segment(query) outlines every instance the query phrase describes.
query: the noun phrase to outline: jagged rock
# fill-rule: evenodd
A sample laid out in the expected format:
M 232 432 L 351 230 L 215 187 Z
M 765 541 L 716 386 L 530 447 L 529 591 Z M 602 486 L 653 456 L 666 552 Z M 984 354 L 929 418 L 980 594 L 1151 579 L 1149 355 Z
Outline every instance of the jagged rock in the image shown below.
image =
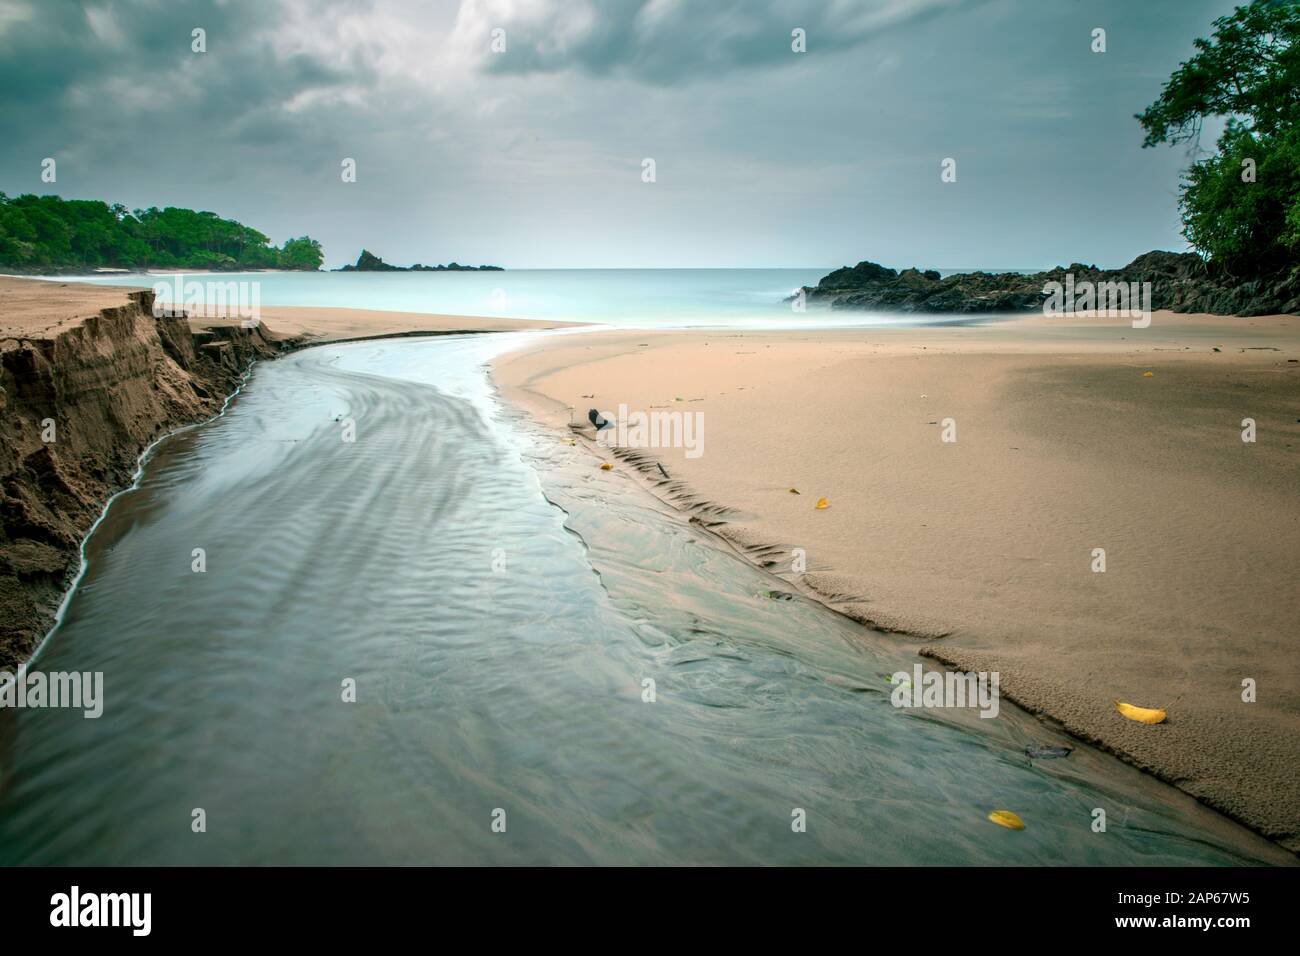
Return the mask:
M 1151 308 L 1227 315 L 1300 314 L 1300 272 L 1286 271 L 1270 276 L 1241 279 L 1213 270 L 1196 254 L 1155 251 L 1143 254 L 1121 269 L 1107 270 L 1079 263 L 1034 274 L 972 272 L 941 277 L 935 270 L 907 269 L 900 273 L 876 263 L 866 261 L 830 272 L 814 287 L 803 288 L 808 301 L 828 303 L 832 308 L 906 312 L 967 314 L 1035 311 L 1043 308 L 1045 284 L 1064 281 L 1072 273 L 1075 283 L 1151 282 Z
M 387 263 L 367 250 L 363 249 L 355 265 L 345 265 L 336 271 L 379 271 L 384 272 L 407 271 L 503 271 L 502 267 L 489 265 L 477 266 L 463 266 L 455 262 L 445 265 L 427 266 L 417 263 L 409 267 L 394 266 Z
M 818 289 L 828 290 L 841 289 L 857 289 L 877 283 L 886 282 L 897 277 L 895 270 L 867 261 L 862 261 L 855 266 L 842 268 L 834 271 L 819 281 Z
M 401 268 L 386 263 L 381 259 L 363 248 L 355 265 L 345 265 L 341 271 L 405 271 Z

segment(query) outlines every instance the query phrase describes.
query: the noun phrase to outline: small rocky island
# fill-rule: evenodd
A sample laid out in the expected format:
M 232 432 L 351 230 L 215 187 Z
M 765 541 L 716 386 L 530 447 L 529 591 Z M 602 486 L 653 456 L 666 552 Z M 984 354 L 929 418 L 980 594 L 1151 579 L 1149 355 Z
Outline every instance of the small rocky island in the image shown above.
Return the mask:
M 390 265 L 364 248 L 354 265 L 346 265 L 334 271 L 348 272 L 353 271 L 386 272 L 406 271 L 411 272 L 464 271 L 504 271 L 502 267 L 490 265 L 475 266 L 463 265 L 453 262 L 446 265 L 427 266 L 419 263 L 406 267 Z
M 1068 273 L 1074 283 L 1150 283 L 1150 308 L 1179 312 L 1245 316 L 1289 313 L 1300 314 L 1300 273 L 1284 270 L 1271 275 L 1249 278 L 1235 277 L 1214 269 L 1196 254 L 1153 251 L 1140 256 L 1124 267 L 1113 271 L 1078 263 L 1034 274 L 970 272 L 941 276 L 938 271 L 910 268 L 899 272 L 868 260 L 835 270 L 820 280 L 817 286 L 802 288 L 807 301 L 828 304 L 832 309 L 965 314 L 1035 311 L 1043 308 L 1047 283 L 1065 283 Z

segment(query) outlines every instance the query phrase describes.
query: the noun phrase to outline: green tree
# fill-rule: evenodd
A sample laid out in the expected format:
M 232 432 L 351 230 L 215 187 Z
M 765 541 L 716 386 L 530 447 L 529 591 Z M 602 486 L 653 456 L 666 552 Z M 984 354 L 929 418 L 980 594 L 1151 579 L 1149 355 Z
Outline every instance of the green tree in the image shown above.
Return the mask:
M 317 241 L 306 236 L 286 240 L 280 252 L 280 264 L 282 268 L 302 270 L 319 270 L 324 260 L 321 244 Z
M 214 213 L 173 207 L 128 210 L 123 205 L 90 200 L 64 200 L 56 196 L 23 195 L 11 198 L 0 192 L 0 266 L 28 270 L 79 270 L 105 266 L 131 268 L 170 267 L 223 270 L 273 268 L 318 269 L 323 261 L 319 244 L 307 237 L 287 241 L 283 249 L 276 248 L 265 234 L 233 220 L 224 219 Z
M 1185 175 L 1180 202 L 1185 237 L 1205 258 L 1235 275 L 1253 275 L 1271 272 L 1300 260 L 1300 43 L 1300 4 L 1293 0 L 1257 0 L 1214 22 L 1212 38 L 1194 40 L 1195 55 L 1175 70 L 1156 101 L 1137 117 L 1146 134 L 1143 145 L 1198 143 L 1205 119 L 1216 116 L 1226 122 L 1215 154 L 1192 164 Z

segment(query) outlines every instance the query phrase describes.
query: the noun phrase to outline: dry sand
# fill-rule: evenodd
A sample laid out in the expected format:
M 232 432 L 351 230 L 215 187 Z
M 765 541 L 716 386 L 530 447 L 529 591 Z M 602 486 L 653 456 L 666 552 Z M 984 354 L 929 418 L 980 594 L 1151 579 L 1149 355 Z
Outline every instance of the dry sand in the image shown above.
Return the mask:
M 48 281 L 6 276 L 0 276 L 0 339 L 47 339 L 76 327 L 85 319 L 95 315 L 102 309 L 119 307 L 127 304 L 126 293 L 132 290 L 122 287 L 70 282 Z
M 463 316 L 340 308 L 290 306 L 265 306 L 260 309 L 260 318 L 279 338 L 302 337 L 323 342 L 388 335 L 433 333 L 506 331 L 560 327 L 569 323 L 541 322 L 500 317 Z M 0 340 L 24 338 L 34 339 L 49 338 L 75 327 L 100 310 L 125 305 L 127 292 L 146 288 L 0 276 Z M 236 319 L 205 316 L 200 310 L 190 310 L 194 328 L 240 322 Z M 213 281 L 220 281 L 220 275 L 213 275 Z
M 505 394 L 551 425 L 585 424 L 588 408 L 704 412 L 704 454 L 689 460 L 681 449 L 651 450 L 674 480 L 599 447 L 616 469 L 600 480 L 645 479 L 662 496 L 691 511 L 758 561 L 831 605 L 960 670 L 1000 671 L 1006 695 L 1157 775 L 1291 848 L 1300 851 L 1300 588 L 1300 318 L 1235 319 L 1156 313 L 1152 327 L 1137 331 L 1122 319 L 1025 319 L 965 327 L 809 332 L 598 332 L 551 338 L 497 360 L 496 377 Z M 1114 711 L 1112 698 L 1168 710 L 1168 721 L 1154 727 L 1129 721 Z M 807 550 L 807 574 L 790 570 L 795 547 Z M 1242 442 L 1242 419 L 1257 421 L 1257 442 Z M 945 418 L 955 419 L 957 442 L 940 441 Z M 1242 702 L 1245 679 L 1257 685 L 1258 702 Z M 1092 571 L 1095 548 L 1105 548 L 1106 571 Z
M 323 342 L 373 337 L 427 333 L 482 332 L 512 331 L 563 327 L 572 323 L 535 321 L 500 317 L 466 316 L 340 308 L 287 306 L 263 306 L 260 311 L 261 320 L 280 337 L 302 337 Z M 215 323 L 200 314 L 192 318 L 191 325 L 209 326 Z

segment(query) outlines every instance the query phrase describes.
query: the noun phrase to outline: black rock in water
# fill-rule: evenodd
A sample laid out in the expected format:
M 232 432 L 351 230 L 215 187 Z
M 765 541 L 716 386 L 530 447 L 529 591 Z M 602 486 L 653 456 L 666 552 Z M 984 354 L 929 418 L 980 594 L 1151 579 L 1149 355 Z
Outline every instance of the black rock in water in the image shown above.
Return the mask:
M 1264 276 L 1236 278 L 1212 267 L 1195 254 L 1154 251 L 1140 256 L 1121 269 L 1109 270 L 1078 263 L 1034 274 L 970 272 L 941 277 L 935 270 L 907 269 L 899 272 L 868 260 L 830 272 L 814 287 L 802 288 L 807 301 L 827 303 L 831 308 L 960 315 L 1027 312 L 1042 310 L 1047 295 L 1043 287 L 1052 282 L 1064 284 L 1069 273 L 1075 284 L 1150 283 L 1150 309 L 1187 313 L 1194 312 L 1243 316 L 1290 313 L 1300 315 L 1300 273 L 1287 270 Z
M 447 265 L 428 266 L 418 263 L 408 267 L 402 267 L 389 264 L 367 250 L 363 249 L 355 265 L 346 265 L 335 271 L 366 271 L 387 272 L 410 271 L 422 272 L 445 271 L 503 271 L 502 267 L 489 265 L 477 266 L 464 266 L 454 262 Z
M 355 265 L 344 265 L 340 271 L 403 271 L 398 267 L 385 263 L 382 259 L 363 249 Z

